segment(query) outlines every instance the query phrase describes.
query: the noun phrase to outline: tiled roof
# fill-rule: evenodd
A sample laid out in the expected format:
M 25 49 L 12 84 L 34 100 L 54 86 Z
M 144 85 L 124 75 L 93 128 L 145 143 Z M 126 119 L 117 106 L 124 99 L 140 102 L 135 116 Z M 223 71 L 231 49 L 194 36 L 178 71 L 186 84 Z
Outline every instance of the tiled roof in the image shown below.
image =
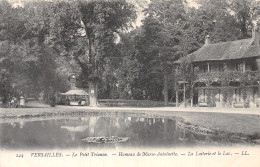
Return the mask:
M 190 54 L 194 62 L 199 61 L 222 60 L 235 59 L 237 59 L 249 57 L 253 57 L 260 56 L 260 49 L 258 48 L 254 45 L 252 45 L 253 41 L 252 38 L 248 38 L 250 39 L 246 39 L 234 41 L 225 42 L 210 44 L 202 46 L 200 49 Z

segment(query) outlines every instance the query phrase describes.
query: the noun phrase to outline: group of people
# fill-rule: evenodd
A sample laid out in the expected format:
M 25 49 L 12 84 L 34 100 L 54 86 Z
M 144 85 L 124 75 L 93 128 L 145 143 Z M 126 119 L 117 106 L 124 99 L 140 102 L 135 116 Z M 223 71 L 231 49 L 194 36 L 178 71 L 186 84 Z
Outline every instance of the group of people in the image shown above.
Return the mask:
M 18 101 L 16 97 L 12 97 L 8 103 L 9 104 L 9 108 L 17 108 L 18 106 Z
M 15 97 L 13 97 L 9 100 L 8 105 L 9 108 L 16 108 L 20 105 L 25 105 L 25 100 L 22 95 L 19 100 Z

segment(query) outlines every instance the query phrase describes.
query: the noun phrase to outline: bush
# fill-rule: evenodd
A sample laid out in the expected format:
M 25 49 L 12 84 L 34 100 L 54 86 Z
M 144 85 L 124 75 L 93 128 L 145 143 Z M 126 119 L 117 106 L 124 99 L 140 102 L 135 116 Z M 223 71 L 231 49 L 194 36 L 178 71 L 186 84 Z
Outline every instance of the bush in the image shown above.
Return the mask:
M 132 91 L 132 95 L 134 99 L 138 100 L 142 100 L 143 98 L 143 93 L 142 89 L 136 88 L 135 87 Z

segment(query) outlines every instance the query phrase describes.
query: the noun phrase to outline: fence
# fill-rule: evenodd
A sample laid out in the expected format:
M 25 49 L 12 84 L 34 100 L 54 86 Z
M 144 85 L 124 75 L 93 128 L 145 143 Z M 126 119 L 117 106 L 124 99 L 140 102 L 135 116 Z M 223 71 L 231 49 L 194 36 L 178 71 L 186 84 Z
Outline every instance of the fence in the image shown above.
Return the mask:
M 161 101 L 142 100 L 132 100 L 116 99 L 99 99 L 98 102 L 100 106 L 115 107 L 160 107 L 164 106 L 164 103 Z M 169 103 L 168 107 L 169 106 L 175 106 L 175 103 Z

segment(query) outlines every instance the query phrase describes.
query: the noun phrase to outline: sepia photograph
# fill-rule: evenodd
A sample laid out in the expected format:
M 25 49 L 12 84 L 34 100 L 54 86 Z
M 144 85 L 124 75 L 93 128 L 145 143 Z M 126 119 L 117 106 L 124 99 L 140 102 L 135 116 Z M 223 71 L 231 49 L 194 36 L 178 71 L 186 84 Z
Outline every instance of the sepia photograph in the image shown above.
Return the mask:
M 260 167 L 260 0 L 0 0 L 0 167 L 24 167 L 45 166 L 58 167 L 91 166 L 96 167 L 149 166 L 240 167 Z

